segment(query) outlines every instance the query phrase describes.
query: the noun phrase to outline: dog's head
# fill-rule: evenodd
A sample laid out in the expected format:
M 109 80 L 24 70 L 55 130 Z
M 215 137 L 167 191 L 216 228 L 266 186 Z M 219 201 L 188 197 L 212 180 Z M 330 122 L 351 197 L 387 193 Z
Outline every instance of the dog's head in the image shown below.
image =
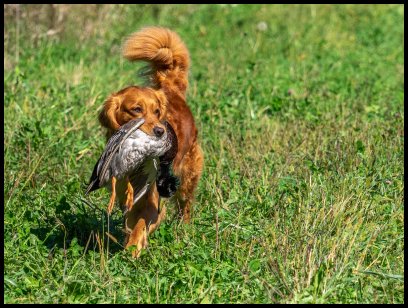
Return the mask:
M 165 131 L 165 125 L 162 123 L 166 113 L 167 100 L 165 94 L 160 90 L 156 90 L 149 88 L 143 88 L 135 86 L 131 86 L 111 95 L 105 102 L 102 110 L 99 115 L 99 120 L 102 126 L 108 128 L 108 137 L 121 126 L 131 120 L 137 118 L 144 118 L 145 122 L 140 129 L 148 135 L 153 135 L 158 137 L 162 136 Z

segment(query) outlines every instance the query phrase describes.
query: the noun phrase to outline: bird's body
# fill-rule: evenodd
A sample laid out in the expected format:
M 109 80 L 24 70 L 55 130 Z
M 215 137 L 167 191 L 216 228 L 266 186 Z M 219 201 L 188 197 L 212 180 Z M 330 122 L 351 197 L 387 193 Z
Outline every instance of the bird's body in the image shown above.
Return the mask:
M 134 203 L 146 193 L 150 185 L 155 181 L 159 171 L 159 157 L 164 155 L 168 150 L 172 148 L 173 135 L 165 133 L 160 137 L 148 135 L 138 128 L 145 122 L 142 118 L 131 121 L 123 125 L 108 141 L 103 153 L 94 168 L 86 194 L 94 190 L 104 187 L 111 188 L 113 195 L 108 210 L 109 213 L 112 209 L 115 195 L 115 185 L 117 180 L 127 179 L 129 184 L 127 193 L 128 197 L 127 201 L 128 209 L 132 207 Z M 112 180 L 112 186 L 108 185 Z

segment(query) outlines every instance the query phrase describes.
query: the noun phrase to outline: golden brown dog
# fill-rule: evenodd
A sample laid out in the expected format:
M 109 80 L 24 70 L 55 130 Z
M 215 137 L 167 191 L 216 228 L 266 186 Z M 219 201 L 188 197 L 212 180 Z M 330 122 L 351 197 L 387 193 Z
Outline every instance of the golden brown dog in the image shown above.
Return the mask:
M 130 36 L 125 43 L 123 49 L 123 56 L 131 61 L 143 60 L 150 64 L 149 76 L 151 83 L 151 87 L 130 86 L 110 95 L 106 101 L 99 115 L 99 121 L 107 130 L 108 138 L 122 125 L 132 119 L 142 117 L 146 120 L 141 128 L 145 133 L 159 135 L 163 133 L 165 129 L 162 121 L 167 120 L 175 131 L 178 141 L 178 150 L 173 162 L 173 173 L 180 178 L 180 185 L 175 195 L 177 207 L 185 222 L 189 222 L 191 217 L 191 206 L 196 188 L 203 169 L 203 154 L 197 140 L 197 131 L 192 113 L 186 103 L 186 91 L 188 84 L 189 54 L 188 50 L 178 35 L 169 29 L 156 27 L 148 27 Z M 127 234 L 125 241 L 126 247 L 134 245 L 138 248 L 132 252 L 134 257 L 138 257 L 142 248 L 147 246 L 147 236 L 157 228 L 165 214 L 165 207 L 158 213 L 159 195 L 155 184 L 150 190 L 130 211 L 125 214 L 125 227 Z M 120 204 L 124 203 L 127 184 L 122 181 L 117 183 L 117 191 Z

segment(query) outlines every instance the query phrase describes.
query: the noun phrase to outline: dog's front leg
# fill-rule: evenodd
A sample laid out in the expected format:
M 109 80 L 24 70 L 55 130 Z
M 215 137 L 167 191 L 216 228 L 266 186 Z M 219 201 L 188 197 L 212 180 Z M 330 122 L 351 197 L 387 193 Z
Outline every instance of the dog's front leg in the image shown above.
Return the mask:
M 132 251 L 132 257 L 138 258 L 142 250 L 147 247 L 148 241 L 147 242 L 148 235 L 152 233 L 156 229 L 157 229 L 160 223 L 164 218 L 166 210 L 162 204 L 160 214 L 158 210 L 159 202 L 159 195 L 155 183 L 148 193 L 146 197 L 144 197 L 136 203 L 130 211 L 125 214 L 125 229 L 129 232 L 125 240 L 125 247 L 127 248 L 132 246 L 136 246 L 136 249 Z

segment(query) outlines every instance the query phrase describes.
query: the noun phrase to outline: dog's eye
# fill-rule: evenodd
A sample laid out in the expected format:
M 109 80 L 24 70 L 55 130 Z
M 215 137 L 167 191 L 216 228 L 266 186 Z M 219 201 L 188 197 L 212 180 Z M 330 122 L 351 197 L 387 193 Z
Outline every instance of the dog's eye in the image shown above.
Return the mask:
M 156 109 L 155 112 L 154 112 L 157 117 L 160 117 L 160 110 L 158 109 Z
M 132 110 L 137 113 L 142 113 L 142 108 L 138 106 L 138 107 L 133 108 Z

